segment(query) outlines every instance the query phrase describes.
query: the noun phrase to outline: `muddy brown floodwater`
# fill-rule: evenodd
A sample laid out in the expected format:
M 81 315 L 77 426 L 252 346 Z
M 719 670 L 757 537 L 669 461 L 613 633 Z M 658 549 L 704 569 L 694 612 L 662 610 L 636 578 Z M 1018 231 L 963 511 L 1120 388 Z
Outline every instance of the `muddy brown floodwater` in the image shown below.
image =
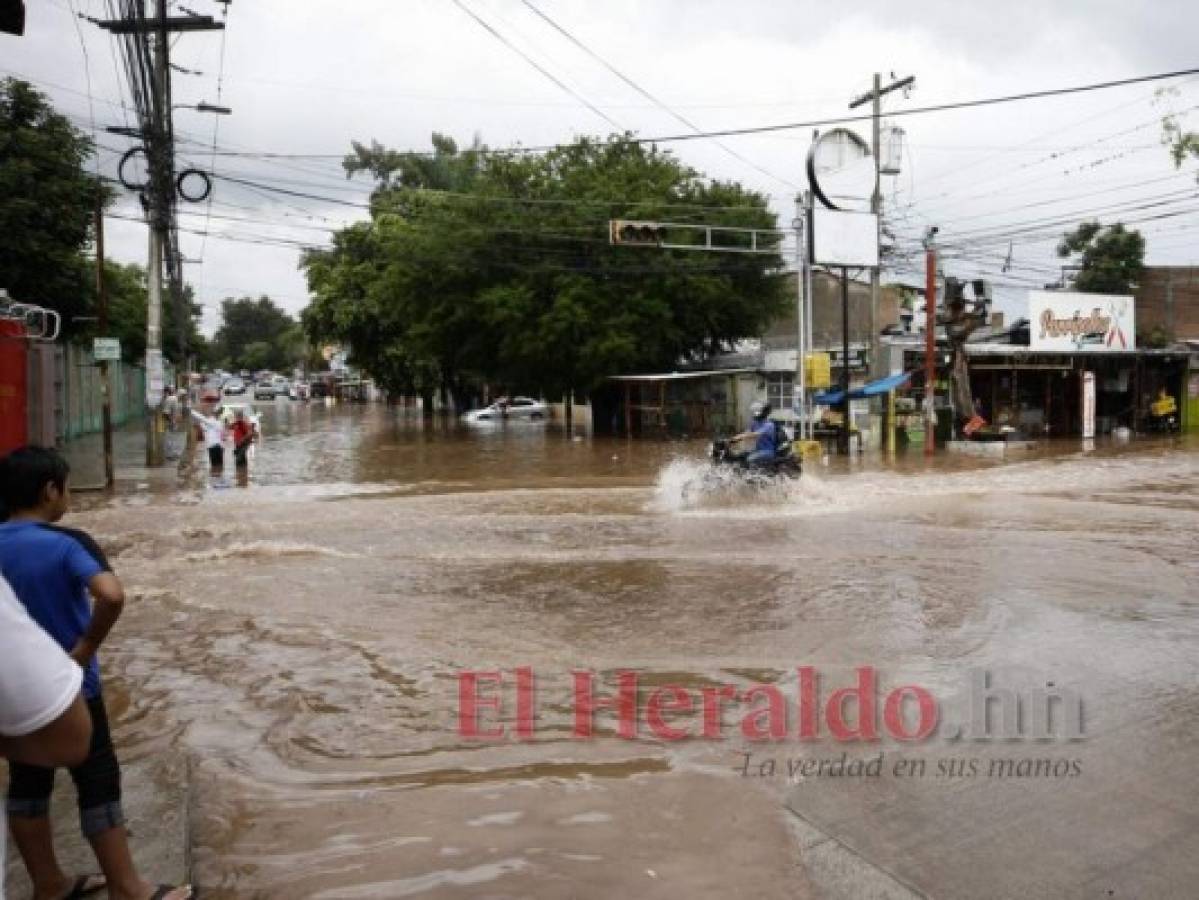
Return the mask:
M 899 465 L 813 466 L 799 483 L 764 492 L 701 489 L 703 444 L 569 439 L 542 426 L 427 429 L 381 410 L 278 405 L 270 411 L 248 489 L 205 481 L 140 490 L 131 470 L 119 496 L 73 516 L 106 546 L 133 599 L 103 657 L 122 752 L 187 778 L 192 872 L 209 897 L 943 897 L 1195 896 L 1197 879 L 1195 750 L 1199 749 L 1199 460 L 1195 446 L 1176 442 L 1053 452 L 1003 465 L 908 458 Z M 817 667 L 824 693 L 855 683 L 855 666 L 875 666 L 884 693 L 899 684 L 921 685 L 949 709 L 978 669 L 1015 691 L 1051 686 L 1078 692 L 1086 709 L 1082 740 L 953 741 L 943 730 L 919 741 L 837 742 L 824 727 L 815 741 L 800 742 L 793 716 L 782 740 L 749 742 L 732 705 L 720 739 L 663 740 L 645 723 L 644 698 L 651 688 L 777 685 L 789 708 L 797 701 L 797 666 Z M 531 666 L 538 684 L 532 740 L 471 741 L 458 734 L 460 672 L 504 671 L 503 719 L 484 708 L 482 723 L 514 725 L 513 670 Z M 641 673 L 642 707 L 638 739 L 621 739 L 611 712 L 600 712 L 594 740 L 573 738 L 572 671 L 594 671 L 606 695 L 626 668 Z M 833 777 L 787 770 L 788 761 L 841 756 L 884 762 L 879 777 Z M 1067 762 L 1058 772 L 987 777 L 994 760 Z M 894 772 L 901 760 L 926 762 L 921 778 Z

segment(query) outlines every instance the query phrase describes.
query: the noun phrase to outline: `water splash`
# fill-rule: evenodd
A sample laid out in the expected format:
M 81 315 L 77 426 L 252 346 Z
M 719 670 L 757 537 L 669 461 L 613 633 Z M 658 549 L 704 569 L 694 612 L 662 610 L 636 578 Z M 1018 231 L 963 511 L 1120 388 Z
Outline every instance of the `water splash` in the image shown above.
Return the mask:
M 726 509 L 750 506 L 759 507 L 764 505 L 775 506 L 803 501 L 805 496 L 819 492 L 819 488 L 813 488 L 814 478 L 806 486 L 803 479 L 798 480 L 782 476 L 760 478 L 753 481 L 747 481 L 742 473 L 730 466 L 714 466 L 708 463 L 685 458 L 676 458 L 663 467 L 657 478 L 651 503 L 652 512 L 675 513 L 708 509 Z
M 840 473 L 809 464 L 800 479 L 779 478 L 762 484 L 747 484 L 734 470 L 717 468 L 696 459 L 675 458 L 658 472 L 649 509 L 654 513 L 751 517 L 766 515 L 808 515 L 866 509 L 900 501 L 932 497 L 1007 494 L 1047 495 L 1069 494 L 1077 498 L 1098 498 L 1107 491 L 1138 485 L 1194 484 L 1199 475 L 1199 455 L 1182 453 L 1157 455 L 1129 454 L 1102 457 L 1083 453 L 947 471 L 943 468 L 912 470 L 871 469 Z

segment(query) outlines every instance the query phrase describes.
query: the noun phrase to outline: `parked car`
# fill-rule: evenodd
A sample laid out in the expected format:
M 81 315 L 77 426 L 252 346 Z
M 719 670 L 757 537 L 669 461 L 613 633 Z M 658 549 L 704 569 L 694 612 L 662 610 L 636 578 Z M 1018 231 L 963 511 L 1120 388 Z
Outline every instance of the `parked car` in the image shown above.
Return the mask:
M 227 395 L 242 395 L 246 393 L 246 384 L 239 378 L 230 378 L 223 384 L 223 392 Z
M 511 398 L 502 398 L 484 408 L 470 411 L 464 414 L 463 419 L 468 422 L 480 422 L 510 420 L 543 420 L 547 414 L 546 404 L 528 397 L 518 396 Z
M 276 385 L 270 381 L 260 381 L 255 386 L 253 390 L 253 398 L 256 400 L 274 400 L 276 396 Z

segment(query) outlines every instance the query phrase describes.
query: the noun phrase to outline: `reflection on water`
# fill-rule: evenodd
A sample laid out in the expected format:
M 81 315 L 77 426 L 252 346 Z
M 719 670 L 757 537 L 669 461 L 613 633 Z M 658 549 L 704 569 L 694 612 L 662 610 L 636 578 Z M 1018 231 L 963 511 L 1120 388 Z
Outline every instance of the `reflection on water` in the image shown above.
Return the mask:
M 469 430 L 455 423 L 427 425 L 380 409 L 279 403 L 267 408 L 247 490 L 210 490 L 203 479 L 128 491 L 75 517 L 101 539 L 130 588 L 131 606 L 106 652 L 111 709 L 126 755 L 192 759 L 195 875 L 210 896 L 795 896 L 803 887 L 777 789 L 730 778 L 742 742 L 620 741 L 604 723 L 597 741 L 572 740 L 571 671 L 595 670 L 610 692 L 619 668 L 639 667 L 648 686 L 777 683 L 792 694 L 795 666 L 815 663 L 836 676 L 866 662 L 894 677 L 950 690 L 973 665 L 1049 666 L 1098 693 L 1167 707 L 1193 702 L 1199 588 L 1199 459 L 1192 449 L 1164 444 L 1082 455 L 1065 446 L 1014 464 L 909 456 L 894 466 L 833 460 L 774 492 L 698 494 L 689 488 L 702 470 L 703 442 L 662 443 L 573 438 L 542 425 Z M 473 744 L 456 733 L 459 671 L 511 669 L 536 668 L 539 700 L 535 740 Z M 1093 704 L 1096 730 L 1119 728 L 1120 704 Z M 512 697 L 507 695 L 499 721 L 512 725 Z

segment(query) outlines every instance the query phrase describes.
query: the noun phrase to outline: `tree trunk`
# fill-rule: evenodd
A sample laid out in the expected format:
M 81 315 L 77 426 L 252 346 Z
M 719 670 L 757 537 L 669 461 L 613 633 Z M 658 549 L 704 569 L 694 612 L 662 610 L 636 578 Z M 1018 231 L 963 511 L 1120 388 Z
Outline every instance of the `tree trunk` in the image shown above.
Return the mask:
M 427 421 L 432 421 L 434 414 L 434 392 L 430 389 L 426 387 L 421 389 L 422 411 L 422 418 Z
M 564 409 L 564 420 L 567 437 L 573 433 L 573 391 L 567 391 L 564 395 L 563 399 Z

